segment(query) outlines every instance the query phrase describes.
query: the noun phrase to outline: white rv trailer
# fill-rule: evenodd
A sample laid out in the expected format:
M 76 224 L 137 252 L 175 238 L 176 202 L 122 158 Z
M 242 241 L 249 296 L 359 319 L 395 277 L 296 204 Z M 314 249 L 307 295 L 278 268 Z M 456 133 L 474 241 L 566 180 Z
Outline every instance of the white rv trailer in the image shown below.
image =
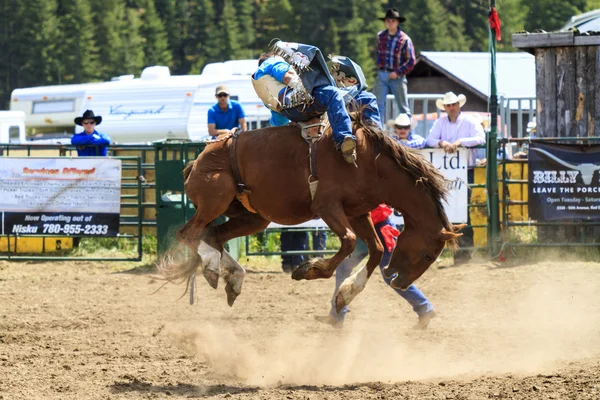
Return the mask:
M 21 111 L 0 111 L 0 143 L 20 144 L 25 143 L 26 139 L 25 134 L 25 113 Z
M 130 76 L 120 76 L 108 82 L 15 89 L 11 97 L 11 110 L 25 111 L 27 135 L 44 134 L 69 134 L 82 131 L 81 127 L 75 125 L 73 120 L 87 109 L 93 110 L 95 114 L 104 117 L 98 130 L 110 136 L 115 143 L 145 143 L 168 138 L 183 138 L 197 141 L 208 138 L 207 111 L 216 101 L 214 90 L 220 84 L 228 85 L 233 99 L 240 101 L 245 109 L 250 128 L 265 125 L 271 115 L 255 93 L 249 78 L 256 68 L 256 60 L 235 60 L 222 63 L 208 64 L 200 75 L 171 76 L 167 67 L 157 66 L 146 68 L 137 80 Z

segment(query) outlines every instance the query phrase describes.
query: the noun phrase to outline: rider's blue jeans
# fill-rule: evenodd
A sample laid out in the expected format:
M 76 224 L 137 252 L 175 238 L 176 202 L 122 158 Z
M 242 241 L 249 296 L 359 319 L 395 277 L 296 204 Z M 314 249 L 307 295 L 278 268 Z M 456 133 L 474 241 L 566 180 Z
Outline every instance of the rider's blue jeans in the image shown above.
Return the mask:
M 364 242 L 357 240 L 357 246 L 351 256 L 342 262 L 336 270 L 336 286 L 332 300 L 332 306 L 330 311 L 330 315 L 337 320 L 343 322 L 348 309 L 345 306 L 338 315 L 335 309 L 335 294 L 344 280 L 350 276 L 354 267 L 358 265 L 368 254 L 368 250 Z M 412 285 L 405 291 L 398 289 L 392 289 L 408 302 L 419 316 L 431 311 L 434 309 L 432 305 L 420 290 L 416 286 Z M 383 268 L 389 264 L 392 253 L 387 250 L 384 245 L 384 254 L 380 263 L 380 269 L 385 282 L 389 285 L 393 278 L 386 278 L 383 272 Z M 377 233 L 382 243 L 384 243 L 380 228 L 386 224 L 379 224 L 376 228 Z M 387 224 L 390 223 L 388 219 Z
M 312 94 L 316 101 L 325 107 L 332 129 L 334 142 L 338 148 L 346 137 L 351 137 L 355 139 L 354 135 L 352 133 L 351 121 L 344 104 L 343 95 L 340 90 L 332 86 L 319 86 L 321 87 L 314 88 Z

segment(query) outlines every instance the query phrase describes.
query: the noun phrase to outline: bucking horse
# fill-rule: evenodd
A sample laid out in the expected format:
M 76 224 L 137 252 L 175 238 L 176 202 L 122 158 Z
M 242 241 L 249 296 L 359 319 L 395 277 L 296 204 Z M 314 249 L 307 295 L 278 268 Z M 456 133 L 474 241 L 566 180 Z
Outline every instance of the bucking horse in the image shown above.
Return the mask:
M 383 246 L 376 233 L 369 212 L 382 202 L 403 213 L 405 226 L 397 241 L 390 263 L 383 271 L 386 276 L 392 278 L 391 287 L 405 289 L 426 271 L 437 258 L 447 243 L 455 251 L 458 231 L 463 225 L 455 226 L 448 220 L 443 204 L 447 195 L 446 181 L 440 172 L 419 154 L 387 137 L 381 130 L 356 118 L 352 124 L 357 140 L 357 160 L 355 164 L 346 163 L 332 142 L 330 127 L 326 128 L 317 145 L 311 148 L 314 157 L 309 157 L 309 145 L 301 133 L 301 128 L 296 124 L 221 135 L 184 168 L 185 192 L 196 208 L 195 215 L 177 232 L 176 239 L 191 249 L 192 255 L 187 261 L 163 266 L 162 271 L 168 281 L 190 280 L 199 267 L 210 285 L 216 289 L 220 277 L 225 280 L 228 303 L 231 307 L 241 291 L 246 270 L 223 249 L 227 241 L 264 230 L 270 222 L 287 225 L 297 224 L 320 217 L 341 240 L 341 248 L 330 259 L 314 258 L 295 269 L 291 277 L 296 280 L 330 278 L 340 263 L 354 251 L 357 235 L 368 245 L 369 261 L 344 282 L 336 296 L 336 306 L 338 310 L 347 305 L 363 290 L 369 278 L 382 258 Z M 210 223 L 222 214 L 229 219 L 219 226 Z M 316 192 L 311 194 L 309 179 L 318 177 Z

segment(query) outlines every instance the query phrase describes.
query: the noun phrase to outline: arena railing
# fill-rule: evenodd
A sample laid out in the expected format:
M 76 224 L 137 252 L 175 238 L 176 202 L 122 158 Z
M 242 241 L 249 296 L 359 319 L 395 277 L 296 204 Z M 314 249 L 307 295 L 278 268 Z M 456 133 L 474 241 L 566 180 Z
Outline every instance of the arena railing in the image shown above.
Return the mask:
M 502 167 L 502 174 L 499 179 L 500 191 L 502 242 L 499 256 L 506 256 L 507 249 L 523 247 L 538 247 L 542 248 L 551 247 L 600 247 L 598 239 L 600 235 L 600 221 L 578 219 L 554 221 L 537 221 L 529 218 L 529 205 L 528 196 L 529 190 L 528 159 L 508 159 L 503 151 L 498 160 Z M 511 143 L 517 143 L 518 147 L 526 151 L 527 146 L 532 142 L 565 144 L 570 143 L 585 144 L 600 143 L 600 137 L 559 137 L 555 138 L 515 138 L 499 140 L 502 150 Z M 508 171 L 512 167 L 514 171 Z M 514 174 L 515 170 L 517 174 L 515 178 Z

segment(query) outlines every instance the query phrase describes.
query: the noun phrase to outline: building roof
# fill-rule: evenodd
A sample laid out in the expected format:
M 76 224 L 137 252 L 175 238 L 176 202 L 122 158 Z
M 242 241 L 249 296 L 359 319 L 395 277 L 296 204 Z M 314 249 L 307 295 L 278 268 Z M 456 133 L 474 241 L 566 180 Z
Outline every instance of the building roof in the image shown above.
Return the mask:
M 483 98 L 489 97 L 490 91 L 490 73 L 491 69 L 490 54 L 481 52 L 421 52 L 417 63 L 423 62 L 430 66 L 449 78 L 469 87 Z M 496 54 L 497 86 L 498 95 L 507 98 L 536 97 L 535 57 L 525 52 L 512 53 L 500 52 Z

